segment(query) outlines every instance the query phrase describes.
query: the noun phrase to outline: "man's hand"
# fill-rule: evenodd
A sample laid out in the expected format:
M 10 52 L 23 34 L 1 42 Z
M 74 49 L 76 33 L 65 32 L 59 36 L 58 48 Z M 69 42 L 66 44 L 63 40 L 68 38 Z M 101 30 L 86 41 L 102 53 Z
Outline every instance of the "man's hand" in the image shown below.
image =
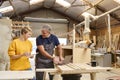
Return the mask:
M 62 64 L 64 59 L 65 58 L 56 56 L 53 58 L 53 62 L 56 64 Z
M 65 57 L 60 56 L 59 59 L 60 59 L 59 64 L 63 64 L 64 58 Z
M 59 57 L 55 56 L 53 59 L 54 64 L 59 64 Z
M 60 56 L 60 61 L 64 61 L 64 57 Z

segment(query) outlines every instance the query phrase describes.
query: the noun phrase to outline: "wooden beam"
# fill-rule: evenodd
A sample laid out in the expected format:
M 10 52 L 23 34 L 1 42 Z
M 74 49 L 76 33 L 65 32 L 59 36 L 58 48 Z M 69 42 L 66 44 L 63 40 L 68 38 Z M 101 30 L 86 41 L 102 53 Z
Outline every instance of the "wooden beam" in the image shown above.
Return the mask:
M 114 13 L 110 13 L 110 16 L 115 19 L 115 20 L 120 21 L 120 18 L 117 17 L 119 16 Z M 103 12 L 103 13 L 107 11 L 106 9 L 98 5 L 96 5 L 96 8 L 102 12 Z
M 93 7 L 93 4 L 87 0 L 82 0 L 89 5 L 91 7 Z
M 74 4 L 77 0 L 75 0 L 70 4 Z
M 57 73 L 58 69 L 52 68 L 47 69 L 43 68 L 45 69 L 36 69 L 36 72 L 48 72 Z
M 99 4 L 105 0 L 101 0 L 99 1 L 95 4 L 93 4 L 87 1 L 88 0 L 83 0 L 84 2 L 90 6 L 90 7 L 84 10 L 82 10 L 84 11 L 80 13 L 77 17 L 79 18 L 80 17 L 82 13 L 86 12 L 92 8 L 97 6 Z
M 90 6 L 90 7 L 84 10 L 82 10 L 84 11 L 80 13 L 77 17 L 80 17 L 82 13 L 83 13 L 89 10 L 93 7 L 94 7 L 94 5 L 88 1 L 87 0 L 83 0 L 83 2 L 84 2 Z

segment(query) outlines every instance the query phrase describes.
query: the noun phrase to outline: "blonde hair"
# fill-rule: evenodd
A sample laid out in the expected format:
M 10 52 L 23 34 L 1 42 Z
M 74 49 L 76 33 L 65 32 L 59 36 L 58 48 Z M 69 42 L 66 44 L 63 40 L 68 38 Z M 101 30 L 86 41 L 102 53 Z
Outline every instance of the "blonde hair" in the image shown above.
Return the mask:
M 25 34 L 29 32 L 32 32 L 32 29 L 29 27 L 25 27 L 21 29 L 21 34 L 24 34 L 25 32 Z

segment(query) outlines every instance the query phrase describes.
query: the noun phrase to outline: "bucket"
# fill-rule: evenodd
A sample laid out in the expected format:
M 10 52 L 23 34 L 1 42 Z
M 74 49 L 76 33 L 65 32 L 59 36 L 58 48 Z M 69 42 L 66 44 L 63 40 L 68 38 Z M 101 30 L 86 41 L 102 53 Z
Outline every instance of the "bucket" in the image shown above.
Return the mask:
M 63 80 L 80 80 L 81 76 L 81 74 L 65 74 L 61 76 L 63 77 Z

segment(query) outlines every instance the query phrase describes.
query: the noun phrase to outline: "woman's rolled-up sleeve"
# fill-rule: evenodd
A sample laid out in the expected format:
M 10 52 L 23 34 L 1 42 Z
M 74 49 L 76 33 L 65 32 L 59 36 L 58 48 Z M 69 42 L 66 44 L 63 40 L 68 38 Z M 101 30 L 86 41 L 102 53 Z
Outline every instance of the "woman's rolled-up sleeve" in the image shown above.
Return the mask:
M 8 50 L 8 54 L 11 55 L 15 55 L 15 43 L 16 42 L 12 41 L 9 46 Z

